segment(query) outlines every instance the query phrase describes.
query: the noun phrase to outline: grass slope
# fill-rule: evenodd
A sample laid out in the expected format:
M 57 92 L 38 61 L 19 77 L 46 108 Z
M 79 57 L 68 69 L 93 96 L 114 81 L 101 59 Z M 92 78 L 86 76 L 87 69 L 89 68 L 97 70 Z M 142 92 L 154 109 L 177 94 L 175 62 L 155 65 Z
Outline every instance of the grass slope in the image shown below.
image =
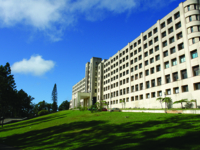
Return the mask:
M 55 150 L 108 150 L 114 149 L 116 150 L 129 149 L 148 150 L 146 149 L 171 150 L 193 150 L 200 150 L 200 144 L 199 140 L 200 136 L 200 115 L 172 114 L 140 113 L 118 112 L 104 112 L 92 113 L 88 111 L 83 112 L 77 111 L 70 111 L 69 110 L 55 113 L 11 124 L 5 125 L 4 128 L 0 128 L 0 143 L 17 147 L 26 150 L 35 149 L 42 150 L 44 149 Z M 130 116 L 127 118 L 124 116 Z

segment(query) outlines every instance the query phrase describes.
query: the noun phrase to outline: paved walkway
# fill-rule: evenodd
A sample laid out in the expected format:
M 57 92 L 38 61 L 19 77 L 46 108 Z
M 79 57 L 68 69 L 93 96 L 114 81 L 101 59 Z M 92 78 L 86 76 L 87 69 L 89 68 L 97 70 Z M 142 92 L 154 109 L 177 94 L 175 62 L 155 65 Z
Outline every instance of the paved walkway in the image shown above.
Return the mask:
M 19 149 L 14 147 L 1 144 L 0 145 L 0 150 L 21 150 L 23 149 Z

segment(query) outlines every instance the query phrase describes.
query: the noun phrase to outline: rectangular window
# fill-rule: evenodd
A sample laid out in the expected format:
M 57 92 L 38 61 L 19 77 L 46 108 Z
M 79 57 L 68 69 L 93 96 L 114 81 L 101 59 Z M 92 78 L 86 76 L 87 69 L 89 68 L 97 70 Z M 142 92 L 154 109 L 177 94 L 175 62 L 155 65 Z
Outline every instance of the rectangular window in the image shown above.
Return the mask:
M 158 91 L 157 93 L 158 97 L 161 97 L 162 95 L 162 91 Z
M 156 55 L 156 61 L 160 60 L 160 55 Z
M 147 37 L 146 34 L 143 38 L 144 42 L 147 38 Z
M 141 42 L 141 40 L 138 40 L 138 46 Z
M 189 16 L 189 22 L 193 21 L 192 20 L 192 16 Z
M 150 94 L 148 92 L 146 95 L 147 100 L 148 99 L 150 98 Z
M 200 90 L 200 83 L 194 83 L 194 90 Z
M 183 55 L 179 57 L 180 59 L 180 63 L 181 63 L 185 62 L 185 55 Z
M 172 66 L 173 66 L 177 65 L 177 61 L 176 58 L 174 59 L 172 59 Z
M 181 27 L 181 22 L 180 22 L 175 25 L 177 30 L 178 29 Z
M 171 82 L 170 77 L 170 75 L 166 75 L 165 78 L 166 76 L 166 83 L 170 83 Z
M 148 56 L 148 52 L 145 52 L 145 57 L 147 57 Z
M 134 62 L 137 62 L 137 58 L 136 59 L 135 57 Z
M 134 43 L 134 47 L 138 46 L 137 45 L 137 43 Z
M 151 95 L 153 99 L 155 96 L 155 92 L 152 92 Z
M 167 57 L 168 55 L 168 51 L 166 51 L 163 53 L 164 57 Z
M 163 43 L 163 47 L 166 47 L 167 45 L 167 41 L 164 41 Z
M 197 50 L 195 50 L 191 52 L 191 59 L 197 58 L 198 57 Z
M 137 91 L 139 90 L 139 89 L 137 84 L 135 87 L 136 92 Z
M 182 86 L 182 92 L 188 92 L 188 85 L 184 85 L 186 86 Z
M 151 41 L 153 40 L 149 41 L 149 46 L 150 46 L 154 43 Z
M 178 12 L 174 15 L 174 19 L 176 19 L 180 17 L 180 13 Z
M 156 28 L 153 30 L 155 35 L 156 32 L 157 34 L 157 28 Z
M 131 97 L 131 101 L 134 101 L 134 97 Z
M 166 32 L 164 31 L 162 34 L 162 38 L 164 38 L 166 36 Z
M 167 91 L 166 89 L 167 95 L 171 95 L 171 89 L 167 89 Z
M 147 47 L 147 43 L 145 44 L 144 45 L 144 49 L 148 48 Z
M 176 52 L 175 46 L 174 48 L 173 46 L 170 50 L 171 55 L 172 54 Z
M 159 87 L 162 83 L 161 77 L 159 78 L 157 78 L 157 84 Z
M 138 74 L 135 75 L 135 80 L 139 79 L 138 78 Z
M 140 72 L 139 77 L 142 78 L 143 76 L 142 72 Z
M 174 83 L 176 81 L 178 81 L 178 72 L 176 72 L 171 75 L 173 75 L 173 79 Z
M 178 50 L 180 50 L 184 49 L 184 43 L 182 43 L 178 45 Z
M 142 64 L 143 63 L 139 64 L 139 68 L 142 68 Z
M 148 37 L 151 37 L 152 36 L 152 32 L 149 32 L 148 35 Z
M 190 27 L 191 33 L 193 33 L 193 27 Z
M 175 87 L 173 91 L 174 91 L 174 94 L 178 94 L 179 92 L 179 87 Z
M 134 86 L 131 86 L 131 92 L 134 92 Z
M 143 90 L 143 83 L 140 83 L 140 90 Z
M 169 40 L 169 42 L 170 44 L 174 42 L 174 37 L 171 37 Z
M 156 46 L 155 49 L 155 51 L 158 51 L 159 50 L 159 46 Z
M 161 29 L 165 27 L 165 23 L 164 21 L 161 25 Z
M 165 69 L 169 68 L 169 61 L 168 61 L 166 62 L 165 63 Z
M 131 76 L 131 81 L 133 81 L 134 80 L 134 76 Z
M 171 16 L 168 20 L 167 18 L 167 24 L 170 24 L 172 22 L 172 18 Z
M 149 81 L 146 82 L 146 87 L 147 89 L 150 88 Z
M 177 34 L 177 40 L 181 39 L 182 37 L 182 32 L 181 32 Z
M 161 71 L 161 69 L 160 65 L 158 65 L 156 66 L 157 72 Z
M 151 54 L 153 54 L 153 49 L 150 49 L 149 52 Z
M 142 47 L 138 48 L 138 53 L 141 52 L 141 48 Z
M 149 74 L 149 70 L 146 70 L 145 73 L 147 77 Z
M 200 74 L 199 65 L 198 66 L 194 66 L 193 69 L 193 74 L 194 76 L 198 76 Z
M 172 33 L 173 31 L 173 27 L 172 27 L 168 29 L 168 34 Z
M 151 81 L 151 87 L 155 87 L 155 79 L 154 79 L 152 80 Z
M 141 60 L 142 59 L 142 55 L 140 55 L 138 59 Z
M 186 69 L 181 71 L 181 75 L 182 79 L 186 79 L 187 77 L 187 70 Z
M 150 63 L 153 63 L 154 62 L 154 58 L 151 58 L 150 61 Z
M 149 65 L 148 64 L 148 60 L 145 61 L 145 66 Z
M 151 68 L 151 74 L 155 73 L 154 72 L 154 68 L 155 67 Z
M 154 43 L 158 41 L 158 37 L 155 37 L 154 39 Z

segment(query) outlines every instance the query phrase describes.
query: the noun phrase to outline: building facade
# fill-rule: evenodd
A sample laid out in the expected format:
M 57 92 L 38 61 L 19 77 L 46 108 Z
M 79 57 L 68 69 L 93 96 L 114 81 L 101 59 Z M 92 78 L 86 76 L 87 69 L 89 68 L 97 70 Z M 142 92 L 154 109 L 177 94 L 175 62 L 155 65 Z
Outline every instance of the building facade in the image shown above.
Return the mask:
M 72 108 L 76 107 L 80 105 L 88 107 L 97 102 L 102 100 L 106 101 L 110 108 L 114 107 L 123 108 L 121 107 L 132 108 L 161 108 L 162 106 L 156 99 L 159 97 L 171 97 L 173 102 L 183 99 L 196 99 L 198 104 L 200 104 L 200 74 L 199 70 L 200 58 L 200 0 L 188 0 L 182 3 L 170 13 L 160 20 L 146 31 L 140 34 L 141 35 L 128 44 L 114 55 L 107 60 L 103 60 L 100 58 L 91 58 L 90 62 L 86 63 L 85 70 L 85 78 L 78 83 L 73 87 L 72 98 Z M 180 104 L 174 104 L 173 107 L 180 107 Z M 125 100 L 125 105 L 119 102 Z

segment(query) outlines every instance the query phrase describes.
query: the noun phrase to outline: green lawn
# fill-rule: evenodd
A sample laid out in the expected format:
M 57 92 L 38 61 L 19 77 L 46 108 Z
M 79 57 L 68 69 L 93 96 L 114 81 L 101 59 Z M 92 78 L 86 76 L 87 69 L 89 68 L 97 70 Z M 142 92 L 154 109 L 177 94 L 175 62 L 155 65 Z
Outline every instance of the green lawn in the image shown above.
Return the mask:
M 36 149 L 41 150 L 45 149 L 66 150 L 118 150 L 124 149 L 139 150 L 156 150 L 154 149 L 163 150 L 200 150 L 200 115 L 172 114 L 140 113 L 118 112 L 104 112 L 92 113 L 88 111 L 71 111 L 64 111 L 15 123 L 9 125 L 5 125 L 3 129 L 0 127 L 0 143 L 17 147 L 25 150 Z M 124 116 L 130 116 L 127 118 Z

